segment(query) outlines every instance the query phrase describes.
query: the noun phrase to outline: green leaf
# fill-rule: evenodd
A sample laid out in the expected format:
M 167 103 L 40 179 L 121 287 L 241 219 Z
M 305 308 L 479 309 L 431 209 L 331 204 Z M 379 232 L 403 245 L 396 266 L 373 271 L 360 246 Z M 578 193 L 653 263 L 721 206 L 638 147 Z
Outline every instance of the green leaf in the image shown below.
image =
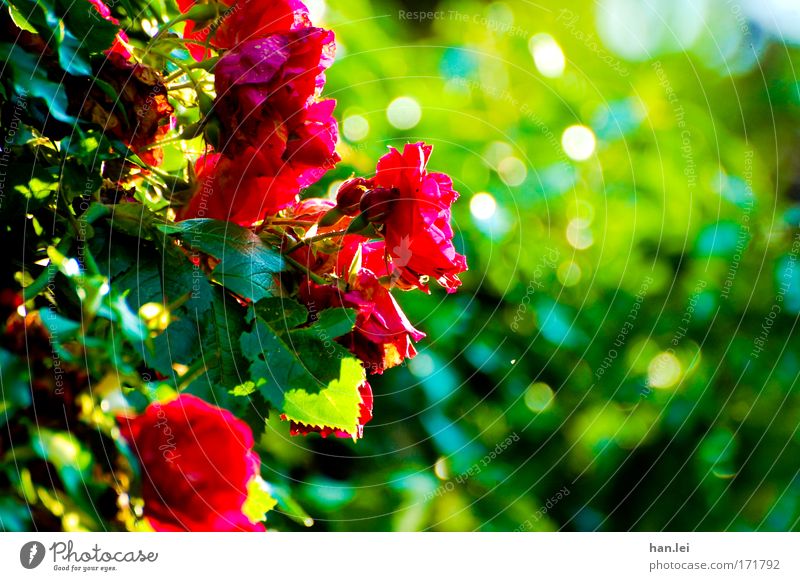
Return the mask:
M 14 23 L 21 29 L 29 32 L 36 33 L 36 30 L 20 12 L 17 8 L 12 5 L 8 6 L 10 15 Z
M 47 105 L 52 116 L 59 121 L 67 123 L 75 121 L 74 117 L 67 113 L 68 102 L 66 93 L 63 85 L 48 79 L 46 67 L 40 66 L 36 56 L 23 50 L 19 46 L 4 43 L 0 43 L 0 60 L 8 64 L 15 91 L 19 94 L 43 99 Z
M 209 379 L 214 383 L 225 387 L 232 388 L 241 384 L 246 373 L 246 369 L 242 359 L 241 347 L 239 339 L 244 330 L 243 322 L 244 316 L 244 311 L 240 305 L 226 296 L 225 292 L 217 287 L 214 291 L 210 314 L 203 348 Z
M 250 395 L 256 391 L 257 385 L 252 381 L 246 381 L 242 384 L 235 386 L 232 390 L 228 391 L 233 395 L 239 397 L 245 397 Z
M 356 317 L 356 313 L 355 309 L 338 308 L 331 308 L 323 311 L 319 314 L 317 323 L 314 327 L 319 335 L 326 335 L 332 338 L 340 337 L 352 331 L 355 325 Z
M 236 294 L 254 301 L 271 296 L 274 283 L 273 276 L 283 269 L 284 263 L 280 254 L 267 247 L 255 233 L 248 229 L 232 223 L 208 219 L 193 219 L 174 224 L 162 225 L 158 226 L 165 234 L 176 236 L 188 246 L 214 257 L 220 261 L 211 274 L 212 279 Z
M 68 319 L 60 315 L 50 308 L 40 310 L 41 320 L 44 325 L 53 339 L 61 340 L 68 339 L 75 336 L 80 330 L 81 326 L 79 322 Z
M 334 380 L 318 393 L 311 393 L 305 389 L 294 389 L 285 393 L 283 412 L 288 420 L 310 426 L 329 427 L 346 431 L 352 434 L 356 434 L 360 410 L 361 397 L 357 388 L 365 379 L 365 371 L 359 360 L 354 357 L 348 357 L 341 360 L 339 379 Z
M 79 50 L 85 55 L 100 53 L 111 47 L 119 30 L 118 26 L 104 19 L 91 5 L 87 0 L 55 0 L 55 10 L 62 20 L 66 28 L 80 43 Z
M 26 19 L 27 24 L 32 27 L 41 35 L 56 47 L 60 64 L 64 71 L 74 75 L 90 76 L 92 72 L 89 57 L 93 54 L 99 54 L 111 46 L 119 30 L 118 26 L 104 19 L 94 7 L 87 0 L 12 0 L 12 4 Z
M 143 341 L 135 344 L 148 366 L 170 377 L 173 373 L 173 364 L 178 363 L 190 366 L 198 360 L 209 355 L 205 350 L 209 314 L 212 304 L 212 287 L 200 270 L 174 245 L 168 244 L 159 252 L 150 243 L 122 234 L 112 233 L 111 256 L 107 263 L 103 261 L 100 266 L 102 272 L 113 272 L 118 262 L 124 269 L 110 279 L 113 289 L 128 291 L 126 297 L 134 310 L 138 310 L 144 303 L 155 302 L 163 304 L 182 303 L 171 311 L 172 321 L 165 331 L 151 340 L 152 350 Z
M 68 30 L 64 29 L 62 36 L 56 36 L 58 47 L 59 63 L 64 70 L 69 73 L 76 76 L 90 76 L 92 72 L 91 66 L 88 57 L 82 50 L 82 42 L 77 38 Z
M 288 299 L 270 298 L 256 304 L 253 310 L 255 314 L 252 331 L 241 336 L 243 354 L 250 360 L 250 377 L 266 400 L 274 407 L 284 413 L 288 419 L 311 426 L 329 427 L 355 433 L 359 415 L 360 396 L 357 388 L 365 379 L 365 372 L 359 361 L 332 339 L 351 330 L 354 322 L 353 312 L 342 309 L 332 309 L 321 311 L 317 324 L 296 328 L 288 328 L 290 323 L 294 324 L 301 320 L 297 303 Z M 283 316 L 277 307 L 280 303 L 285 305 L 287 314 Z
M 117 323 L 124 336 L 134 344 L 140 343 L 146 339 L 148 335 L 148 331 L 144 322 L 137 313 L 131 310 L 124 296 L 116 294 L 112 294 L 108 298 L 107 302 L 101 306 L 97 314 L 116 323 Z
M 148 240 L 152 239 L 152 229 L 156 216 L 143 205 L 138 203 L 120 203 L 110 206 L 111 214 L 110 219 L 113 230 L 135 237 Z
M 26 407 L 31 404 L 31 397 L 28 367 L 27 363 L 4 349 L 0 349 L 0 384 L 2 396 L 0 400 L 0 426 L 4 426 L 16 410 Z
M 84 483 L 91 478 L 91 469 L 93 462 L 92 454 L 78 439 L 68 432 L 58 432 L 43 428 L 37 428 L 32 439 L 33 447 L 38 456 L 55 466 L 67 491 L 76 499 L 85 497 Z
M 59 181 L 60 187 L 68 202 L 72 202 L 77 197 L 81 196 L 90 197 L 99 190 L 102 183 L 102 177 L 99 170 L 89 170 L 81 164 L 72 159 L 66 158 L 63 164 Z
M 282 297 L 270 297 L 261 300 L 256 303 L 255 308 L 256 314 L 264 321 L 270 324 L 282 324 L 285 328 L 290 329 L 305 323 L 308 318 L 308 311 L 305 306 L 294 300 Z
M 41 163 L 22 161 L 17 161 L 14 166 L 14 172 L 8 171 L 4 185 L 16 194 L 6 196 L 0 208 L 0 216 L 9 221 L 13 217 L 30 213 L 45 205 L 54 198 L 58 188 L 58 167 L 49 167 Z

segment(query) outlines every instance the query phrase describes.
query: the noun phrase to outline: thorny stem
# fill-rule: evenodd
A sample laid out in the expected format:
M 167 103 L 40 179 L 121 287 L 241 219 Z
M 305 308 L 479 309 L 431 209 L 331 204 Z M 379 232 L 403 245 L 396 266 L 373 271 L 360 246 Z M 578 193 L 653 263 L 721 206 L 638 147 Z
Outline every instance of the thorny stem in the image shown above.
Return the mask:
M 295 267 L 305 272 L 315 283 L 320 284 L 327 284 L 328 281 L 323 277 L 320 276 L 313 272 L 304 265 L 298 261 L 287 255 L 284 255 L 284 259 Z
M 348 232 L 345 230 L 341 230 L 339 231 L 334 231 L 326 233 L 303 239 L 285 251 L 288 254 L 301 247 L 315 242 L 321 240 L 336 237 L 343 236 Z

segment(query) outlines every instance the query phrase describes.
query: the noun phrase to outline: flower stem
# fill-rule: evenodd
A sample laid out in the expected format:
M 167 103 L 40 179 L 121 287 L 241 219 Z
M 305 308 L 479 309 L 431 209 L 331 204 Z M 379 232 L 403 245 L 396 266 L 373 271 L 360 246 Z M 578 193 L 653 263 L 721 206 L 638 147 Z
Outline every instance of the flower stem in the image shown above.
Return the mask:
M 303 239 L 285 251 L 288 254 L 301 247 L 324 239 L 343 236 L 347 233 L 347 230 L 341 230 L 339 231 L 334 231 L 326 233 Z
M 300 262 L 285 254 L 284 255 L 284 259 L 296 268 L 305 272 L 315 283 L 320 284 L 327 284 L 328 282 L 325 278 L 313 272 Z
M 276 225 L 303 226 L 307 226 L 316 223 L 315 221 L 311 220 L 301 220 L 285 219 L 276 218 L 268 221 L 270 222 L 265 222 L 265 226 Z

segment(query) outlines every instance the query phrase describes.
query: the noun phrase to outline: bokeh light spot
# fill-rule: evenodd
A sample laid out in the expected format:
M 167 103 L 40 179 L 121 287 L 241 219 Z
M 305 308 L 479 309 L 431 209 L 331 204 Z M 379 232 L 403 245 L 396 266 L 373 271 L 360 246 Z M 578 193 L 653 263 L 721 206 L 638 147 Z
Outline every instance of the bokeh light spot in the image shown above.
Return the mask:
M 544 411 L 551 407 L 555 396 L 551 387 L 545 383 L 541 382 L 537 382 L 530 385 L 525 392 L 524 399 L 526 406 L 532 411 L 539 413 Z
M 434 472 L 440 480 L 445 480 L 449 479 L 450 475 L 446 457 L 439 457 L 436 461 L 434 465 Z
M 473 196 L 470 201 L 470 210 L 474 218 L 478 220 L 488 220 L 496 213 L 497 207 L 496 201 L 492 195 L 481 191 Z
M 503 182 L 510 186 L 517 186 L 522 184 L 527 176 L 527 169 L 524 163 L 516 157 L 510 156 L 501 160 L 498 166 L 498 172 Z
M 529 42 L 529 49 L 533 57 L 535 65 L 541 74 L 549 78 L 556 78 L 563 74 L 565 67 L 565 56 L 560 46 L 552 36 L 546 33 L 541 33 L 533 36 Z
M 420 353 L 409 362 L 409 370 L 414 376 L 422 378 L 431 375 L 434 371 L 435 367 L 434 362 L 431 356 L 425 353 Z
M 569 244 L 576 249 L 581 250 L 588 248 L 592 245 L 594 241 L 593 236 L 588 223 L 585 219 L 575 218 L 568 223 L 566 230 L 566 238 Z
M 398 97 L 391 102 L 388 107 L 386 112 L 389 123 L 393 126 L 398 129 L 404 130 L 413 128 L 419 123 L 422 113 L 421 108 L 417 101 L 410 97 Z
M 369 133 L 369 123 L 366 118 L 360 115 L 350 115 L 343 120 L 343 133 L 346 139 L 352 142 L 359 142 L 366 138 Z
M 666 389 L 675 385 L 679 380 L 681 376 L 682 370 L 680 362 L 675 355 L 669 352 L 662 352 L 651 360 L 648 367 L 648 380 L 650 385 L 656 388 Z
M 578 161 L 582 161 L 591 157 L 595 150 L 596 144 L 595 135 L 591 129 L 582 125 L 572 125 L 563 131 L 561 143 L 566 154 L 572 159 Z
M 557 268 L 557 277 L 560 283 L 566 287 L 570 287 L 576 285 L 581 279 L 582 272 L 579 266 L 575 263 L 571 261 L 565 261 Z

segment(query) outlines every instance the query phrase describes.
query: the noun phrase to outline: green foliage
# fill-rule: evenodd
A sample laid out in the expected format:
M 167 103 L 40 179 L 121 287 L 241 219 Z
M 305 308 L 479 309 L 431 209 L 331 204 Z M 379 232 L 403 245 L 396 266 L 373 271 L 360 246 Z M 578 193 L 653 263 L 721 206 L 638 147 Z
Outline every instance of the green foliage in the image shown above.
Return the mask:
M 329 427 L 355 434 L 358 421 L 360 399 L 358 388 L 365 379 L 365 372 L 358 360 L 332 340 L 352 330 L 355 320 L 354 313 L 347 309 L 330 309 L 320 312 L 314 325 L 297 327 L 305 323 L 308 313 L 305 307 L 289 299 L 267 298 L 257 302 L 253 310 L 254 323 L 251 331 L 242 335 L 241 342 L 243 353 L 251 361 L 250 376 L 258 379 L 255 384 L 266 400 L 285 415 L 287 419 L 310 426 Z
M 740 22 L 725 2 L 709 2 L 705 18 L 682 11 L 675 22 L 631 12 L 618 20 L 603 17 L 617 7 L 645 3 L 581 2 L 545 5 L 442 1 L 418 9 L 440 11 L 442 17 L 424 21 L 399 18 L 408 3 L 328 2 L 326 15 L 345 51 L 328 73 L 328 86 L 341 114 L 344 165 L 315 189 L 323 193 L 332 181 L 371 172 L 373 160 L 390 145 L 421 139 L 434 143 L 433 167 L 452 175 L 462 198 L 453 208 L 456 237 L 471 266 L 460 291 L 435 305 L 410 293 L 397 296 L 406 312 L 434 340 L 405 368 L 371 379 L 381 419 L 352 451 L 339 442 L 308 442 L 300 453 L 283 444 L 276 425 L 269 424 L 266 444 L 309 483 L 297 493 L 328 530 L 515 530 L 528 523 L 529 530 L 798 530 L 800 491 L 794 457 L 798 456 L 796 377 L 800 370 L 795 323 L 800 286 L 792 282 L 783 296 L 779 286 L 795 279 L 798 265 L 783 279 L 798 234 L 797 169 L 787 155 L 798 143 L 797 39 L 786 41 L 750 21 Z M 563 75 L 548 78 L 538 70 L 531 51 L 535 35 L 549 34 L 566 56 Z M 591 128 L 597 139 L 596 154 L 586 161 L 570 160 L 560 143 L 565 128 L 577 124 Z M 393 126 L 385 111 L 397 97 L 412 97 L 420 106 L 421 120 L 409 130 Z M 660 355 L 674 349 L 677 382 L 655 388 Z M 498 206 L 488 219 L 469 211 L 477 193 L 489 193 Z M 773 303 L 781 307 L 763 351 L 752 355 Z M 484 467 L 482 458 L 513 432 L 521 438 Z M 548 510 L 539 511 L 565 485 L 571 493 Z M 569 243 L 574 219 L 585 239 L 577 248 Z M 519 159 L 527 170 L 522 181 L 511 172 L 516 163 Z
M 376 418 L 357 445 L 347 439 L 287 438 L 287 421 L 354 432 L 364 370 L 335 339 L 352 331 L 355 313 L 344 308 L 313 312 L 290 298 L 280 279 L 291 266 L 252 230 L 210 219 L 173 223 L 170 205 L 185 198 L 195 177 L 186 162 L 205 152 L 200 139 L 165 145 L 163 165 L 154 169 L 97 123 L 76 119 L 64 87 L 80 79 L 113 96 L 97 75 L 118 28 L 95 16 L 88 2 L 4 0 L 16 23 L 49 38 L 53 59 L 42 67 L 38 55 L 6 40 L 0 43 L 0 143 L 10 162 L 0 183 L 0 240 L 3 250 L 2 289 L 24 287 L 22 312 L 37 315 L 49 338 L 28 337 L 29 356 L 0 346 L 0 530 L 136 528 L 136 506 L 118 507 L 117 473 L 137 483 L 137 459 L 114 433 L 113 415 L 184 391 L 225 407 L 253 427 L 265 482 L 254 481 L 246 511 L 281 528 L 327 530 L 799 530 L 800 488 L 797 476 L 800 360 L 796 324 L 800 306 L 796 148 L 800 106 L 797 38 L 784 43 L 766 24 L 740 23 L 725 2 L 709 2 L 707 18 L 684 12 L 677 23 L 636 11 L 614 20 L 614 6 L 637 4 L 579 1 L 568 6 L 445 0 L 424 6 L 445 16 L 428 21 L 402 19 L 408 3 L 329 0 L 320 24 L 335 27 L 340 56 L 328 72 L 326 94 L 337 99 L 343 162 L 303 195 L 324 196 L 352 174 L 371 175 L 386 146 L 424 139 L 435 145 L 434 168 L 452 175 L 462 200 L 453 207 L 456 244 L 471 266 L 455 296 L 396 294 L 412 323 L 423 325 L 429 340 L 416 358 L 382 376 L 372 376 Z M 123 0 L 113 6 L 141 60 L 175 75 L 184 49 L 171 33 L 153 39 L 142 24 L 171 20 L 172 3 Z M 574 124 L 590 129 L 598 142 L 585 161 L 567 156 L 561 137 Z M 203 126 L 192 98 L 172 96 L 178 133 Z M 548 75 L 536 58 L 536 43 L 553 41 L 565 56 L 563 73 Z M 411 97 L 420 107 L 419 121 L 410 127 L 388 112 L 397 97 Z M 136 174 L 135 193 L 108 184 L 131 170 Z M 210 89 L 210 77 L 198 66 L 190 78 Z
M 250 230 L 231 223 L 208 219 L 192 219 L 172 225 L 162 225 L 160 229 L 168 234 L 177 236 L 188 246 L 217 258 L 219 262 L 212 272 L 212 279 L 218 282 L 231 291 L 254 301 L 270 296 L 273 283 L 273 275 L 283 269 L 283 261 L 279 254 L 265 246 L 258 236 Z

